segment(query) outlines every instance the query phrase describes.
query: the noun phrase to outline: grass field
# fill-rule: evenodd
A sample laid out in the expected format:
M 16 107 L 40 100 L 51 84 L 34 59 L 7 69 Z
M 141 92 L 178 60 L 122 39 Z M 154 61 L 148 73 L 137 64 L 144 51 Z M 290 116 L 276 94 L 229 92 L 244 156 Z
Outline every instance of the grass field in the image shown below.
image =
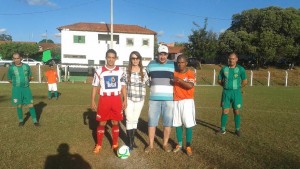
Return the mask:
M 91 84 L 75 83 L 59 83 L 59 89 L 61 96 L 59 100 L 47 100 L 47 84 L 31 84 L 37 113 L 41 124 L 39 128 L 33 126 L 31 118 L 27 120 L 23 128 L 19 128 L 15 108 L 10 105 L 10 96 L 11 88 L 10 84 L 0 84 L 0 106 L 2 118 L 0 125 L 0 168 L 10 169 L 41 169 L 57 168 L 60 164 L 64 169 L 73 168 L 91 168 L 95 169 L 104 168 L 218 168 L 229 168 L 258 169 L 275 168 L 300 169 L 300 163 L 300 96 L 300 87 L 270 87 L 258 86 L 245 88 L 244 97 L 244 106 L 241 119 L 242 136 L 238 138 L 233 134 L 234 130 L 233 114 L 229 114 L 228 127 L 229 132 L 224 135 L 215 135 L 215 131 L 220 127 L 220 113 L 219 100 L 221 92 L 221 87 L 196 87 L 195 97 L 197 126 L 193 130 L 193 137 L 192 146 L 194 155 L 190 158 L 183 152 L 175 153 L 166 153 L 161 149 L 162 137 L 162 126 L 158 126 L 155 152 L 146 155 L 143 150 L 147 142 L 147 113 L 148 105 L 146 101 L 139 123 L 136 141 L 139 147 L 133 151 L 127 160 L 118 159 L 110 148 L 111 137 L 107 134 L 103 141 L 103 149 L 98 155 L 94 155 L 92 151 L 94 144 L 93 134 L 95 113 L 89 110 L 91 88 Z M 119 144 L 122 145 L 125 140 L 125 130 L 123 121 Z M 176 141 L 174 130 L 172 130 L 170 142 L 174 147 Z M 24 107 L 24 114 L 29 110 Z M 106 129 L 110 133 L 110 125 Z

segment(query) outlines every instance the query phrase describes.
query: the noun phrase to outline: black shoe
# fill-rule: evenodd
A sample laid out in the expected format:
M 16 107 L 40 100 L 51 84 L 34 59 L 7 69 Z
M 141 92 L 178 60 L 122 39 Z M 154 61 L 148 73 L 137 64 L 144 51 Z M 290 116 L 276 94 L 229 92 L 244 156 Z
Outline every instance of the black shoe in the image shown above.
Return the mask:
M 40 127 L 40 125 L 37 121 L 35 124 L 34 122 L 34 126 L 39 127 Z
M 236 130 L 235 133 L 239 138 L 241 136 L 241 132 L 238 130 Z
M 24 126 L 24 122 L 19 122 L 19 125 L 17 126 L 22 127 Z
M 223 129 L 219 130 L 219 131 L 215 133 L 218 134 L 224 134 L 222 135 L 226 134 L 226 130 L 221 130 Z

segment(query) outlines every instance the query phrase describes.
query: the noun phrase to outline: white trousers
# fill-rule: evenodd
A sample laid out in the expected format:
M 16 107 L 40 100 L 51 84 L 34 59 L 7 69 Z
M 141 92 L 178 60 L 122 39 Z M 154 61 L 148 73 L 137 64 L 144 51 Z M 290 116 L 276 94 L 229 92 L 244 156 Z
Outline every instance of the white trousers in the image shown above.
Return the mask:
M 138 120 L 140 116 L 141 112 L 142 109 L 144 104 L 144 100 L 142 101 L 136 102 L 130 101 L 132 100 L 127 99 L 127 108 L 125 109 L 126 121 L 126 129 L 129 130 L 133 129 L 137 129 Z
M 51 83 L 53 84 L 48 84 L 48 91 L 57 91 L 57 84 L 55 83 Z

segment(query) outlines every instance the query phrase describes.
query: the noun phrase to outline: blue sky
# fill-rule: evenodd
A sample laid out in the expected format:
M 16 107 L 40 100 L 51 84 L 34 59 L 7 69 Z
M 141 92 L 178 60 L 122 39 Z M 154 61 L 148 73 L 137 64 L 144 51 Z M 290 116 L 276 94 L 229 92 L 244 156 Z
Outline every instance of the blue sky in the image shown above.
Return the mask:
M 300 4 L 299 0 L 113 0 L 114 6 L 114 24 L 133 24 L 148 28 L 158 33 L 158 38 L 159 42 L 171 43 L 172 42 L 187 42 L 192 29 L 197 29 L 193 23 L 193 21 L 203 27 L 205 17 L 208 17 L 208 29 L 217 32 L 221 32 L 227 29 L 231 23 L 231 18 L 233 14 L 241 13 L 244 10 L 255 8 L 264 8 L 270 6 L 276 6 L 284 8 L 291 7 L 300 8 Z M 79 22 L 90 22 L 99 23 L 101 22 L 110 23 L 110 0 L 0 0 L 0 33 L 10 34 L 14 41 L 30 41 L 37 42 L 47 37 L 53 40 L 57 43 L 60 43 L 60 35 L 57 27 L 71 24 Z

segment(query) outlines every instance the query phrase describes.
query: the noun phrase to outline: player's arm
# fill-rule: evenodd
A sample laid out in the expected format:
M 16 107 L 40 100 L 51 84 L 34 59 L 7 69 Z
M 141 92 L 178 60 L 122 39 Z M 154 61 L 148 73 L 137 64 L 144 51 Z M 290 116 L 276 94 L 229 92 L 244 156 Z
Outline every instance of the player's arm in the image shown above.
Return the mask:
M 247 84 L 248 83 L 246 74 L 245 69 L 242 69 L 241 78 L 242 79 L 241 86 L 242 88 L 246 86 Z
M 12 83 L 12 72 L 10 68 L 11 67 L 9 67 L 7 75 L 8 82 L 11 83 Z
M 122 96 L 121 96 L 123 99 L 122 104 L 122 108 L 124 111 L 127 107 L 127 92 L 126 85 L 122 85 L 121 92 Z
M 93 86 L 92 90 L 91 101 L 91 109 L 95 111 L 97 111 L 97 105 L 95 99 L 96 101 L 96 96 L 98 88 L 97 86 Z
M 219 75 L 218 74 L 218 79 L 217 83 L 221 86 L 225 85 L 224 84 L 223 78 L 222 75 L 223 70 L 222 72 L 223 69 L 221 69 Z
M 248 82 L 246 78 L 245 80 L 242 80 L 241 86 L 242 88 L 246 86 Z
M 29 65 L 27 65 L 28 67 L 28 72 L 29 70 L 28 74 L 28 78 L 29 82 L 34 79 L 32 75 L 32 73 L 31 69 Z
M 188 90 L 194 87 L 194 83 L 187 81 L 185 81 L 177 77 L 174 77 L 174 81 L 176 85 L 181 86 L 183 88 Z

